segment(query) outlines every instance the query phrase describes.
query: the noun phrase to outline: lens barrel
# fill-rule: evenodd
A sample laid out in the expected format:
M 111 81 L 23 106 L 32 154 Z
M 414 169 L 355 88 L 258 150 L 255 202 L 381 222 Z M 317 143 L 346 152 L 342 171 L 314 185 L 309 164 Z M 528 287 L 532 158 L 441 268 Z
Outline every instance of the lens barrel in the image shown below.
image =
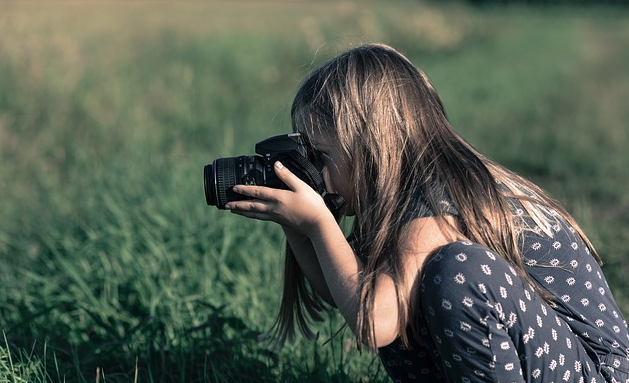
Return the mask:
M 214 184 L 215 186 L 214 177 L 213 164 L 209 164 L 204 167 L 204 189 L 206 201 L 207 205 L 214 206 L 217 204 L 217 201 Z
M 212 164 L 206 165 L 204 169 L 204 185 L 206 200 L 207 204 L 215 206 L 220 209 L 224 209 L 225 204 L 230 201 L 241 200 L 248 197 L 233 192 L 232 187 L 237 184 L 265 185 L 265 169 L 262 158 L 258 156 L 240 156 L 238 157 L 228 157 L 215 159 Z

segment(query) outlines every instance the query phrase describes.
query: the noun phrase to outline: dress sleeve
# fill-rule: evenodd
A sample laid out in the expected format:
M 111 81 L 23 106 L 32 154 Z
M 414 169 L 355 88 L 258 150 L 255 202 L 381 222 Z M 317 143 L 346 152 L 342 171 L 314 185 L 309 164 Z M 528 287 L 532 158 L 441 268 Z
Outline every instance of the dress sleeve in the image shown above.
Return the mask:
M 523 283 L 504 259 L 477 245 L 469 243 L 454 243 L 443 248 L 424 267 L 421 296 L 421 324 L 429 335 L 430 342 L 438 354 L 445 378 L 451 382 L 524 382 L 522 365 L 514 338 L 519 338 L 520 327 L 514 323 L 524 324 L 519 301 L 528 301 L 525 295 L 532 297 L 531 291 Z M 532 314 L 533 310 L 529 309 L 526 314 Z

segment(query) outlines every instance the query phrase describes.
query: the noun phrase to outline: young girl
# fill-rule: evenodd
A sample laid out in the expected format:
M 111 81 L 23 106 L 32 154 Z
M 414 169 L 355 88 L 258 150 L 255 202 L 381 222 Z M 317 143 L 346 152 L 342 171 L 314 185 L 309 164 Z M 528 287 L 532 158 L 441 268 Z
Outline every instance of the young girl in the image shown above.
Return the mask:
M 321 196 L 277 161 L 275 171 L 290 190 L 238 185 L 233 190 L 253 199 L 228 203 L 227 208 L 243 216 L 280 223 L 287 237 L 287 248 L 284 293 L 277 324 L 280 342 L 294 335 L 295 325 L 308 336 L 308 318 L 320 319 L 323 301 L 339 309 L 360 344 L 377 351 L 390 377 L 397 382 L 428 381 L 469 382 L 629 382 L 629 337 L 627 326 L 599 267 L 599 258 L 584 233 L 564 209 L 537 186 L 481 155 L 451 128 L 438 95 L 422 71 L 394 49 L 381 45 L 366 45 L 349 50 L 314 70 L 298 89 L 291 112 L 294 129 L 306 137 L 329 192 L 341 195 L 346 203 L 337 215 L 328 210 Z M 337 222 L 343 216 L 354 216 L 354 231 L 348 240 Z

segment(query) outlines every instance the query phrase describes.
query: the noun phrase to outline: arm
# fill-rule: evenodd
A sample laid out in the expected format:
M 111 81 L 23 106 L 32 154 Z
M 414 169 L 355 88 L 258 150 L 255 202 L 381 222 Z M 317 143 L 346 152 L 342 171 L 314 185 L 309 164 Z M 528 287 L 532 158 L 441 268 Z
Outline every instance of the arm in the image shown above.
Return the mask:
M 308 236 L 311 240 L 327 285 L 336 304 L 336 305 L 355 334 L 357 330 L 358 311 L 360 294 L 358 276 L 363 271 L 363 265 L 352 249 L 338 225 L 333 225 L 329 222 L 321 221 Z M 397 296 L 393 280 L 387 275 L 380 275 L 377 281 L 374 301 L 373 316 L 375 335 L 375 347 L 381 347 L 386 346 L 395 340 L 398 335 L 398 319 Z
M 325 290 L 321 287 L 325 284 L 333 301 L 352 330 L 356 333 L 359 302 L 359 274 L 362 270 L 363 264 L 356 256 L 331 212 L 327 208 L 321 196 L 280 164 L 276 163 L 275 172 L 291 190 L 286 190 L 255 186 L 238 185 L 233 189 L 238 193 L 246 195 L 255 199 L 230 202 L 226 207 L 233 212 L 250 218 L 273 221 L 288 229 L 288 239 L 292 246 L 291 239 L 299 249 L 293 248 L 295 254 L 302 269 L 313 269 L 312 265 L 318 264 L 321 271 L 321 275 L 316 268 L 306 276 L 325 297 Z M 374 324 L 376 332 L 376 346 L 383 346 L 393 341 L 398 336 L 397 298 L 393 282 L 389 276 L 381 275 L 378 280 L 375 293 Z M 313 251 L 309 251 L 307 244 L 299 240 L 299 236 L 309 239 Z
M 293 251 L 300 268 L 315 292 L 329 304 L 336 307 L 334 301 L 326 283 L 324 277 L 322 270 L 317 258 L 311 242 L 308 238 L 297 231 L 287 226 L 281 226 L 286 236 L 289 245 Z

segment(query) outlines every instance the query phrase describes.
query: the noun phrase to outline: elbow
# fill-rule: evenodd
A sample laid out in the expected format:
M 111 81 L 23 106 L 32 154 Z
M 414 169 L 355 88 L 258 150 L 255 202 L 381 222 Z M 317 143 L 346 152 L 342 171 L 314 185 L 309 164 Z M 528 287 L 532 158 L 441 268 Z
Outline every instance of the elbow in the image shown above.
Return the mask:
M 397 334 L 384 334 L 376 332 L 374 335 L 375 340 L 374 338 L 373 342 L 370 337 L 365 336 L 359 337 L 358 332 L 353 332 L 359 341 L 362 346 L 375 353 L 377 353 L 379 349 L 387 346 L 394 342 L 398 338 Z
M 368 347 L 371 351 L 375 352 L 379 349 L 387 346 L 394 342 L 398 337 L 399 334 L 398 331 L 383 331 L 380 329 L 376 328 L 373 334 L 373 340 L 371 339 L 372 337 L 364 336 L 359 338 L 361 341 L 362 345 Z
M 388 346 L 398 338 L 401 330 L 399 320 L 399 310 L 397 296 L 393 282 L 389 277 L 381 277 L 378 281 L 376 287 L 371 316 L 372 334 L 371 339 L 363 341 L 365 345 L 376 350 L 380 348 Z
M 386 317 L 374 318 L 374 347 L 379 348 L 386 347 L 395 341 L 400 335 L 400 330 L 398 321 L 397 306 L 392 312 L 390 311 Z
M 399 336 L 399 329 L 397 321 L 397 315 L 393 315 L 381 316 L 374 313 L 371 324 L 373 326 L 370 331 L 364 328 L 362 330 L 358 328 L 358 323 L 347 321 L 360 344 L 375 352 L 379 349 L 387 346 L 394 342 Z
M 379 280 L 376 287 L 376 292 L 373 307 L 373 325 L 374 347 L 379 348 L 384 347 L 389 345 L 397 339 L 403 329 L 400 329 L 398 300 L 394 284 L 390 277 L 384 277 Z
M 371 338 L 366 345 L 377 350 L 377 349 L 388 346 L 398 338 L 400 334 L 400 329 L 398 319 L 398 310 L 397 306 L 391 307 L 389 304 L 385 310 L 382 306 L 379 310 L 377 304 L 374 310 L 372 320 L 373 330 Z
M 382 348 L 387 346 L 394 342 L 399 336 L 399 332 L 396 324 L 395 326 L 385 326 L 388 328 L 379 328 L 377 327 L 374 335 L 375 337 L 374 345 L 376 349 Z

